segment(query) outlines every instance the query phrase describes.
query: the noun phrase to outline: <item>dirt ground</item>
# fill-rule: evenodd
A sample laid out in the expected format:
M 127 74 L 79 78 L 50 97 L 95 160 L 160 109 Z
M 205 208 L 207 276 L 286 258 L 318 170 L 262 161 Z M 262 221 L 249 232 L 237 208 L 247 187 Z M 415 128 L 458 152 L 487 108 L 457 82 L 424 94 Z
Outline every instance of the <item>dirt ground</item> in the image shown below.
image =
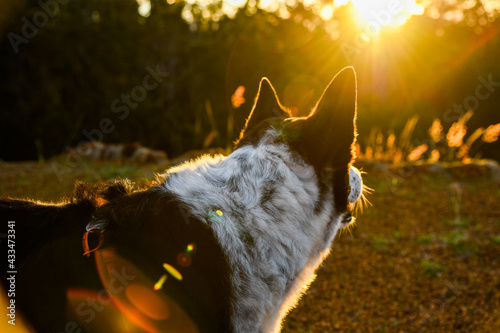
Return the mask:
M 296 307 L 284 321 L 284 332 L 500 332 L 500 184 L 481 174 L 458 178 L 441 173 L 388 171 L 368 171 L 364 178 L 366 184 L 375 190 L 368 198 L 373 205 L 358 215 L 355 228 L 338 236 L 333 245 L 331 254 L 317 273 L 318 277 Z M 95 162 L 84 162 L 73 168 L 58 169 L 58 165 L 49 161 L 41 164 L 34 162 L 12 163 L 0 162 L 0 196 L 25 197 L 42 200 L 58 200 L 62 193 L 69 195 L 76 180 L 91 182 L 116 177 L 128 177 L 141 184 L 153 178 L 153 173 L 161 171 L 162 167 L 135 166 Z

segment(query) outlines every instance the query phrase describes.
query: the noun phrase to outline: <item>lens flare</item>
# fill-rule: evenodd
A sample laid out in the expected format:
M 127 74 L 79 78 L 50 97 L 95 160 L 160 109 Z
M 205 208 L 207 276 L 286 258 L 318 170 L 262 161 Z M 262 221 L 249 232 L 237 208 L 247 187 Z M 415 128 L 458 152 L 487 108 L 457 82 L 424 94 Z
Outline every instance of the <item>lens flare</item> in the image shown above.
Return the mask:
M 209 215 L 210 220 L 215 223 L 219 223 L 222 222 L 223 216 L 223 212 L 221 210 L 217 210 L 215 211 L 211 211 Z
M 106 313 L 106 325 L 113 323 L 113 328 L 107 331 L 120 332 L 137 332 L 139 327 L 146 332 L 170 332 L 199 333 L 200 331 L 189 315 L 188 311 L 176 302 L 174 298 L 165 291 L 167 289 L 165 283 L 169 274 L 179 280 L 183 277 L 175 268 L 167 264 L 163 266 L 166 271 L 156 283 L 142 272 L 134 263 L 121 256 L 111 247 L 95 251 L 95 259 L 101 281 L 106 291 L 105 295 L 100 292 L 95 295 L 97 302 L 104 304 L 108 302 L 111 308 L 116 307 L 116 311 L 119 315 L 116 320 Z M 88 331 L 97 331 L 95 326 L 97 319 L 90 324 L 83 322 L 84 327 L 89 327 Z M 107 293 L 111 298 L 104 298 Z
M 196 247 L 197 246 L 193 243 L 191 243 L 187 245 L 186 252 L 189 253 L 195 251 Z
M 160 278 L 155 284 L 154 286 L 154 290 L 158 290 L 162 288 L 163 286 L 163 285 L 167 279 L 167 274 L 163 274 Z
M 144 285 L 136 283 L 131 283 L 133 284 L 128 285 L 125 291 L 126 295 L 129 300 L 134 306 L 138 310 L 145 315 L 155 320 L 162 320 L 167 319 L 170 315 L 170 311 L 168 306 L 166 302 L 160 297 Z
M 142 331 L 139 326 L 126 318 L 125 313 L 124 315 L 108 295 L 102 291 L 97 292 L 90 290 L 70 288 L 67 291 L 68 310 L 86 332 L 101 332 L 103 327 L 110 327 L 110 323 L 112 323 L 114 331 L 121 332 L 131 332 Z M 88 322 L 88 318 L 81 315 L 82 304 L 91 304 L 91 303 L 99 306 L 99 313 L 92 321 Z M 32 330 L 24 329 L 22 325 L 18 330 L 20 332 L 32 332 Z M 23 323 L 18 323 L 16 319 L 16 328 Z
M 190 256 L 188 254 L 184 253 L 179 253 L 177 256 L 177 261 L 179 265 L 183 267 L 187 267 L 191 265 L 192 260 Z
M 166 271 L 176 279 L 180 281 L 183 279 L 182 275 L 177 269 L 170 265 L 166 263 L 164 263 L 163 266 Z

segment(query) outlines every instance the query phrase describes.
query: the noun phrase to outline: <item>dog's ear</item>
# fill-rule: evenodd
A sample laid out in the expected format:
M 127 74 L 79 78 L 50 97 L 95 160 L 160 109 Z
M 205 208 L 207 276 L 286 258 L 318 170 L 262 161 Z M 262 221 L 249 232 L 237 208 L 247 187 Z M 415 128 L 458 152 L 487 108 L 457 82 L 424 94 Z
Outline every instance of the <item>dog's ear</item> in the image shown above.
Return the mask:
M 285 118 L 290 116 L 281 105 L 277 96 L 274 88 L 268 78 L 263 77 L 260 82 L 258 93 L 256 97 L 254 105 L 246 122 L 245 130 L 251 129 L 261 122 L 269 118 L 276 117 L 280 117 Z
M 259 140 L 264 130 L 268 129 L 270 123 L 262 123 L 266 120 L 273 118 L 287 118 L 292 116 L 280 103 L 274 88 L 269 80 L 265 77 L 260 80 L 259 88 L 253 107 L 247 120 L 244 128 L 241 132 L 239 137 L 235 142 L 235 150 L 244 143 L 253 143 Z
M 355 124 L 356 116 L 356 100 L 357 96 L 356 75 L 353 67 L 346 67 L 336 75 L 326 88 L 316 106 L 308 117 L 300 119 L 302 132 L 298 143 L 302 148 L 302 152 L 310 163 L 319 168 L 326 167 L 337 167 L 347 165 L 355 158 L 354 153 L 354 144 L 356 136 L 356 128 Z

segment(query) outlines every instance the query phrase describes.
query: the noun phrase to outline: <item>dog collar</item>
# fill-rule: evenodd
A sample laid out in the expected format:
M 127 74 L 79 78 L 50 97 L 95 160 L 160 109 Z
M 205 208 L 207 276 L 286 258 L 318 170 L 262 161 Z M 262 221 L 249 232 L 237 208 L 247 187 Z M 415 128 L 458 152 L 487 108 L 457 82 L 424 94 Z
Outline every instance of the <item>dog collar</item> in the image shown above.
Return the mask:
M 91 253 L 97 250 L 102 246 L 103 242 L 104 231 L 100 229 L 96 228 L 92 228 L 84 233 L 82 240 L 82 244 L 84 252 L 83 255 L 89 257 L 90 257 L 90 253 Z M 88 243 L 89 233 L 99 233 L 99 241 L 98 245 L 94 248 L 92 249 L 91 250 Z

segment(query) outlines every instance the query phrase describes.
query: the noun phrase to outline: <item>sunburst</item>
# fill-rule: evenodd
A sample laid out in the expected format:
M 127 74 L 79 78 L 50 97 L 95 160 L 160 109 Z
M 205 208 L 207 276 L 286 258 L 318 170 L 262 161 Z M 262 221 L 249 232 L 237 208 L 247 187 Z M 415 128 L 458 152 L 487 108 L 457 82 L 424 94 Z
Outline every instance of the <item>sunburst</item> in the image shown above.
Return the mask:
M 360 28 L 369 30 L 374 33 L 378 33 L 386 28 L 397 27 L 403 25 L 408 19 L 414 15 L 419 15 L 423 14 L 424 10 L 423 6 L 416 3 L 416 0 L 401 0 L 397 1 L 389 0 L 351 0 L 355 7 L 358 13 L 357 21 Z

